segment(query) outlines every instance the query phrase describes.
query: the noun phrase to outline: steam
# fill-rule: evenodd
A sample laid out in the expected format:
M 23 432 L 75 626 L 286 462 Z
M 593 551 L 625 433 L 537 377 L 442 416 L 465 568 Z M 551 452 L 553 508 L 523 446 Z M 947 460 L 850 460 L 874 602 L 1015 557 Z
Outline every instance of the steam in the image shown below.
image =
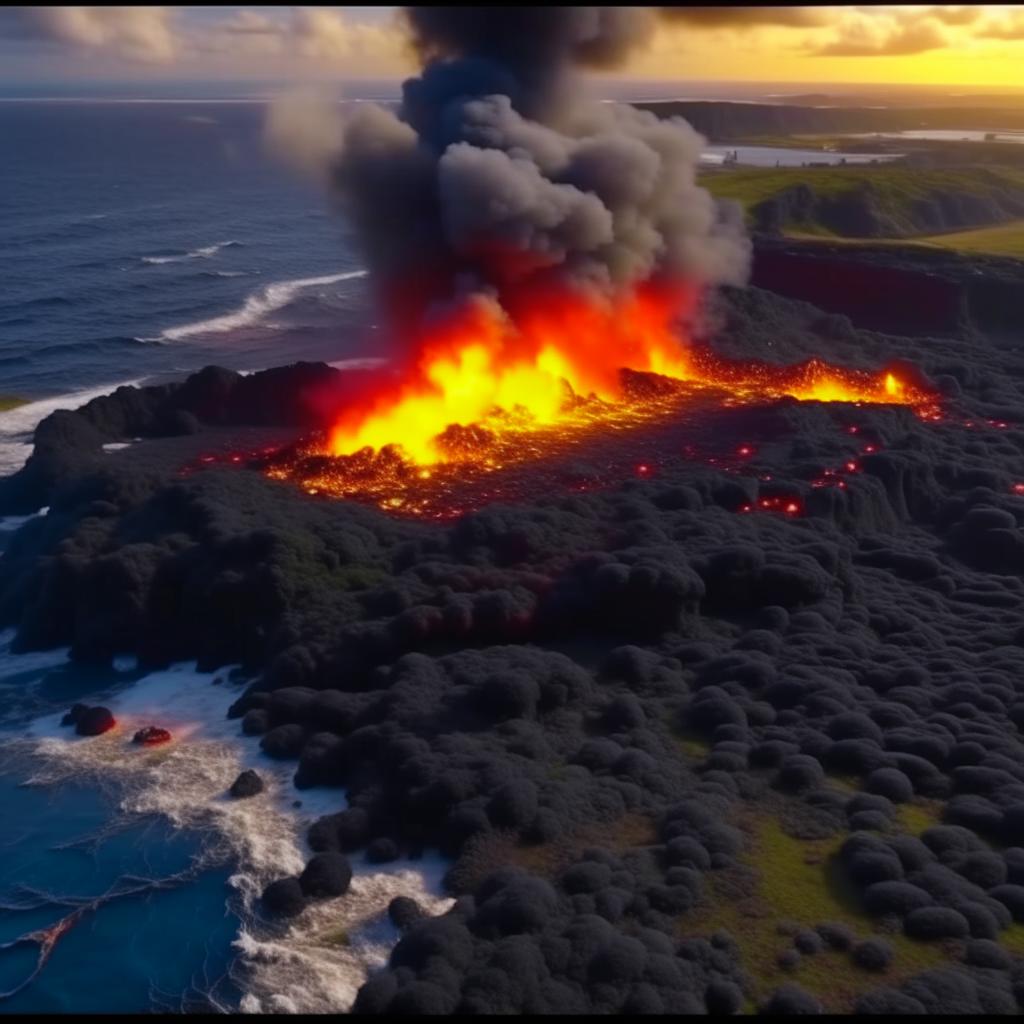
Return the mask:
M 434 303 L 471 290 L 503 296 L 539 280 L 571 283 L 610 297 L 656 275 L 684 279 L 697 285 L 744 282 L 751 251 L 740 218 L 718 204 L 695 181 L 703 139 L 681 118 L 666 120 L 628 106 L 598 103 L 585 95 L 575 71 L 587 67 L 614 68 L 651 35 L 659 15 L 653 8 L 545 7 L 421 7 L 404 10 L 413 46 L 424 65 L 420 75 L 405 82 L 398 111 L 360 104 L 344 121 L 339 138 L 333 140 L 321 114 L 303 119 L 291 155 L 308 161 L 311 126 L 332 145 L 330 175 L 333 197 L 359 232 L 374 280 L 391 309 L 416 321 Z M 288 148 L 288 133 L 277 126 L 276 138 Z

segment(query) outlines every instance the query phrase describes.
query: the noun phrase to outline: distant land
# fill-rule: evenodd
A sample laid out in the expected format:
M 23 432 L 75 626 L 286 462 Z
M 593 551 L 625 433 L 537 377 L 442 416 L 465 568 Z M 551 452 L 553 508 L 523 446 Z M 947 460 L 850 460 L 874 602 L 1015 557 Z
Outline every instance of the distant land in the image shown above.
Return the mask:
M 889 107 L 893 105 L 927 107 L 979 107 L 1024 110 L 1024 87 L 1016 90 L 1001 86 L 969 89 L 959 86 L 926 86 L 891 84 L 815 84 L 813 93 L 808 91 L 808 83 L 764 82 L 725 82 L 637 80 L 603 76 L 590 76 L 590 87 L 601 97 L 628 102 L 675 100 L 731 101 L 735 103 L 819 107 Z M 0 99 L 96 99 L 263 100 L 286 89 L 307 86 L 328 88 L 340 97 L 387 100 L 400 98 L 402 79 L 358 79 L 296 82 L 277 79 L 207 80 L 147 79 L 143 81 L 95 79 L 20 81 L 0 79 Z

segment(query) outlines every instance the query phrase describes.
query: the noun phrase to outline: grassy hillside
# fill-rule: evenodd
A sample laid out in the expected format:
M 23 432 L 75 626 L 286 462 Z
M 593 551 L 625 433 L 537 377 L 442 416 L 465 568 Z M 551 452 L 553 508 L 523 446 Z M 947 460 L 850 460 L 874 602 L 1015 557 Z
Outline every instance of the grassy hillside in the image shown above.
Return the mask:
M 1024 220 L 1018 220 L 1010 223 L 993 227 L 931 236 L 920 239 L 922 242 L 961 252 L 1000 255 L 1024 260 Z
M 882 238 L 906 238 L 946 234 L 956 230 L 1003 223 L 1024 216 L 1024 169 L 1001 167 L 922 168 L 900 165 L 864 165 L 811 168 L 749 168 L 710 171 L 700 181 L 717 197 L 734 200 L 743 205 L 752 228 L 773 233 L 822 236 Z

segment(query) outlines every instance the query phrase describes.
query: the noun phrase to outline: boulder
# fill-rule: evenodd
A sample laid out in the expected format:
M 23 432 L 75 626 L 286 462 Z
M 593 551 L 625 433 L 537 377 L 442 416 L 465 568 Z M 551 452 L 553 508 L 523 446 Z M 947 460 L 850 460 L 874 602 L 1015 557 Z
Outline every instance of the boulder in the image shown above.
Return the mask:
M 253 797 L 264 790 L 264 784 L 260 776 L 254 770 L 248 769 L 240 773 L 231 786 L 229 791 L 231 796 L 238 799 Z
M 300 876 L 299 883 L 304 894 L 312 898 L 330 898 L 342 895 L 348 890 L 352 876 L 352 870 L 348 858 L 338 852 L 322 852 L 313 856 Z
M 391 921 L 402 932 L 418 921 L 428 916 L 421 906 L 412 898 L 404 896 L 398 896 L 391 900 L 388 906 L 388 916 Z
M 61 723 L 62 726 L 76 725 L 81 715 L 88 710 L 88 706 L 80 703 L 75 703 L 71 708 L 64 716 Z
M 304 909 L 306 901 L 298 879 L 293 877 L 286 877 L 270 883 L 263 891 L 262 898 L 265 907 L 273 914 L 284 917 L 290 917 L 297 916 Z
M 116 724 L 116 720 L 110 710 L 104 707 L 89 707 L 82 711 L 75 720 L 76 733 L 81 736 L 98 736 L 114 728 Z

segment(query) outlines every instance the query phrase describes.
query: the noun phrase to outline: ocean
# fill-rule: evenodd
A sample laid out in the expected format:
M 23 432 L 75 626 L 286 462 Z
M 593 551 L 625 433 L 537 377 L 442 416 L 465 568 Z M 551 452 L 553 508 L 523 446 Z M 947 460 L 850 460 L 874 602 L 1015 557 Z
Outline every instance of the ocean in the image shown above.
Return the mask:
M 124 103 L 0 102 L 0 381 L 0 398 L 14 397 L 34 403 L 0 415 L 0 472 L 10 472 L 26 457 L 25 433 L 57 404 L 76 405 L 119 384 L 181 376 L 211 363 L 248 371 L 299 359 L 334 361 L 373 354 L 374 337 L 361 267 L 345 222 L 331 210 L 322 187 L 285 169 L 266 152 L 263 141 L 264 106 L 253 103 L 197 102 Z
M 293 763 L 272 763 L 225 713 L 240 689 L 222 673 L 198 673 L 191 664 L 147 676 L 124 659 L 106 673 L 71 666 L 66 651 L 14 656 L 10 632 L 0 635 L 0 806 L 5 826 L 0 841 L 0 1013 L 191 1011 L 340 1011 L 348 1008 L 368 969 L 384 962 L 398 935 L 385 918 L 388 900 L 399 893 L 416 896 L 436 912 L 447 904 L 440 896 L 444 865 L 436 858 L 372 868 L 355 856 L 353 889 L 285 926 L 261 919 L 257 897 L 266 881 L 300 870 L 309 855 L 304 836 L 312 819 L 345 807 L 343 790 L 295 791 Z M 219 102 L 31 102 L 0 102 L 0 396 L 25 403 L 0 414 L 0 475 L 15 470 L 29 453 L 33 426 L 54 408 L 73 407 L 120 384 L 177 378 L 211 363 L 249 371 L 300 359 L 336 362 L 377 356 L 371 310 L 352 236 L 319 187 L 277 164 L 263 149 L 261 104 Z M 58 722 L 76 700 L 110 706 L 121 723 L 116 732 L 80 740 Z M 248 801 L 230 801 L 224 791 L 247 765 L 267 779 L 268 791 Z M 168 748 L 140 749 L 129 742 L 136 727 L 162 724 L 176 737 Z M 0 519 L 0 551 L 21 521 Z

